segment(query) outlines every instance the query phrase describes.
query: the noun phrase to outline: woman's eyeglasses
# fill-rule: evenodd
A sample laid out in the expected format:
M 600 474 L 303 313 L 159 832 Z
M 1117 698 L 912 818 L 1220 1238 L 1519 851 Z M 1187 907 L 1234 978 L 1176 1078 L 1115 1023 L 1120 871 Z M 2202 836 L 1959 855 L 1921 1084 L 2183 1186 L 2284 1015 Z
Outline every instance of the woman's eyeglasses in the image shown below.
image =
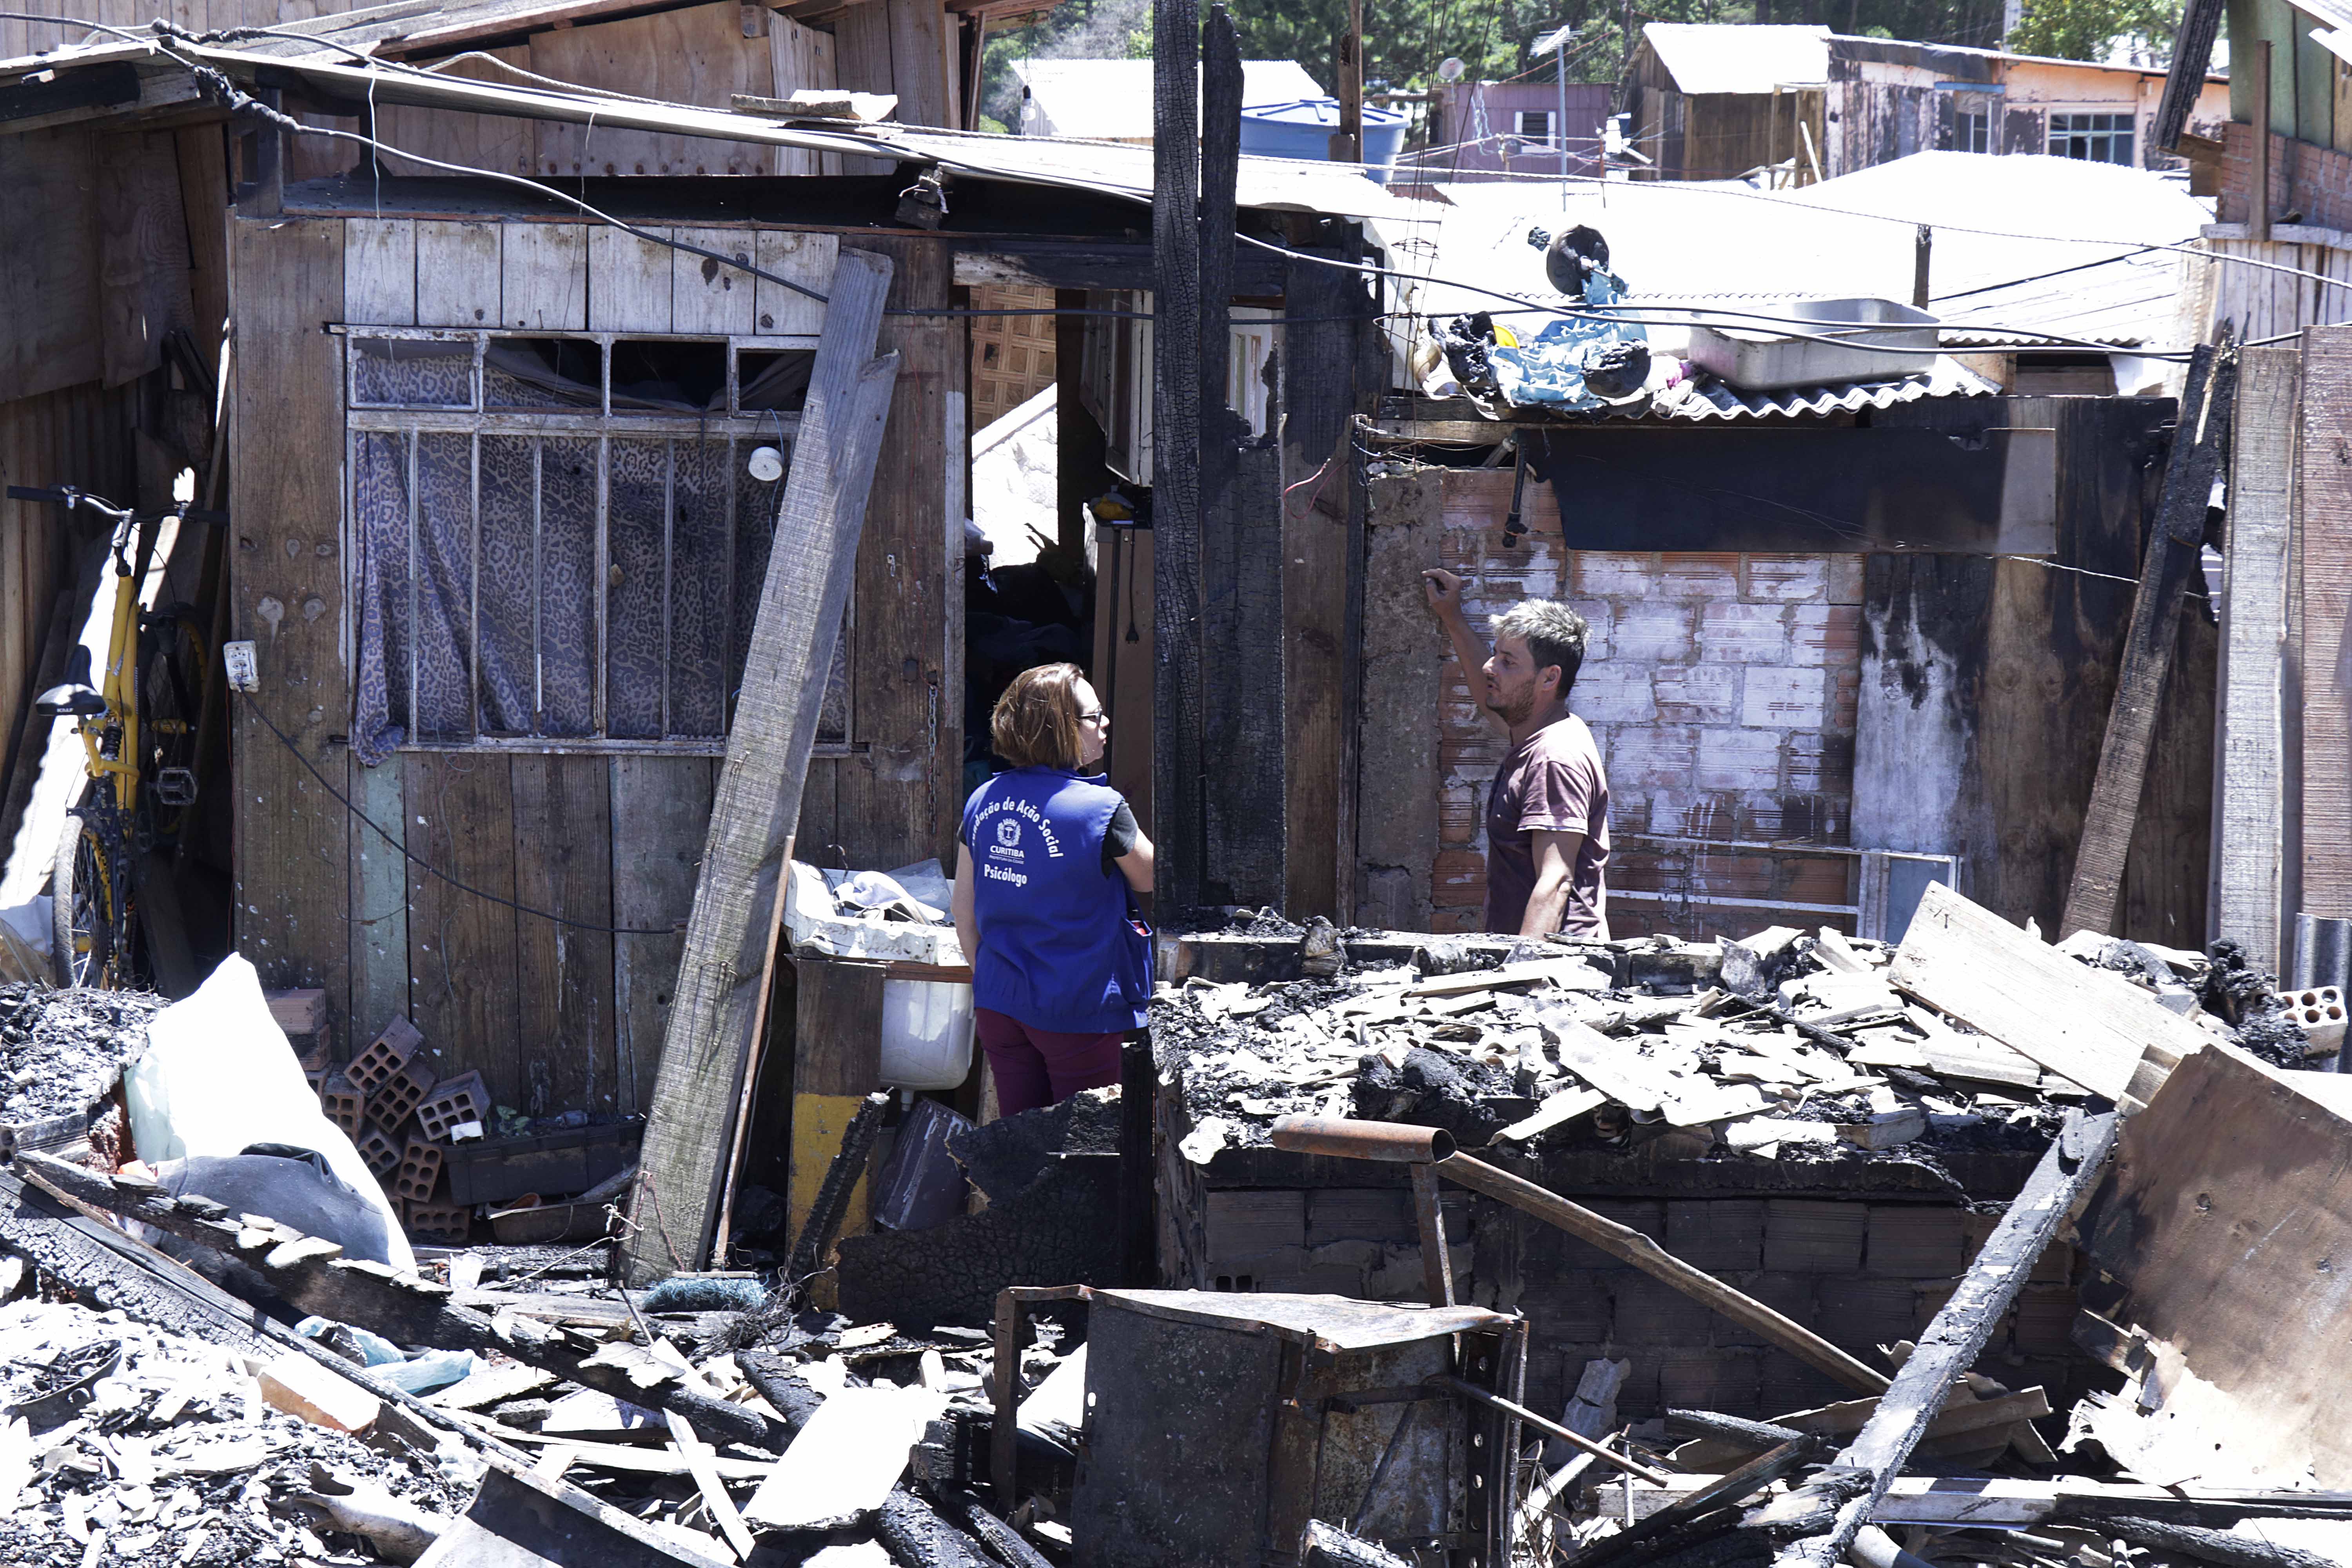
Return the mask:
M 1077 721 L 1082 723 L 1094 724 L 1107 727 L 1109 721 L 1108 713 L 1099 710 L 1083 711 L 1076 715 Z

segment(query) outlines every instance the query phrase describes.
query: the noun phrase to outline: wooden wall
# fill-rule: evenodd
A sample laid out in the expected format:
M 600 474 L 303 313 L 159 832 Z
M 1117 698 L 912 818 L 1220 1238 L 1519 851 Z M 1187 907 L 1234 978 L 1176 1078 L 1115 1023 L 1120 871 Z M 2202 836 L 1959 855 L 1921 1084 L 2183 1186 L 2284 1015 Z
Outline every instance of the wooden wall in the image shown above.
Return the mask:
M 236 728 L 238 938 L 268 984 L 324 987 L 341 1045 L 362 1044 L 398 1014 L 417 1023 L 440 1076 L 481 1069 L 496 1101 L 529 1111 L 644 1111 L 651 1091 L 712 798 L 715 757 L 409 751 L 375 769 L 359 764 L 344 742 L 352 721 L 340 341 L 320 321 L 405 325 L 499 321 L 558 330 L 716 331 L 699 268 L 677 264 L 677 253 L 561 223 L 448 223 L 397 218 L 239 221 L 234 226 L 239 353 L 236 367 L 234 634 L 260 643 L 261 705 L 292 746 L 247 714 Z M 889 438 L 901 457 L 877 475 L 859 559 L 852 650 L 851 750 L 812 763 L 799 854 L 888 867 L 939 852 L 956 823 L 960 716 L 961 589 L 951 579 L 950 475 L 961 482 L 965 360 L 961 322 L 892 321 L 884 341 L 906 355 Z M 931 241 L 859 237 L 899 264 L 891 304 L 946 300 L 949 258 Z M 833 237 L 740 229 L 697 234 L 759 249 L 763 265 L 829 278 Z M 812 333 L 822 323 L 802 308 L 769 330 Z M 377 826 L 363 825 L 328 792 L 329 781 Z M 510 905 L 551 911 L 581 923 L 563 927 Z M 754 298 L 730 326 L 752 335 Z
M 2052 561 L 1886 554 L 1869 558 L 1865 582 L 1854 829 L 1857 840 L 1888 848 L 1966 856 L 1965 892 L 2006 918 L 2057 930 L 2096 766 L 2153 500 L 2168 399 L 2012 399 L 2015 424 L 2058 428 L 2059 503 L 2057 550 Z M 2127 866 L 2118 934 L 2194 948 L 2205 931 L 2217 637 L 2198 602 L 2185 615 Z M 1933 424 L 1932 404 L 1883 415 Z

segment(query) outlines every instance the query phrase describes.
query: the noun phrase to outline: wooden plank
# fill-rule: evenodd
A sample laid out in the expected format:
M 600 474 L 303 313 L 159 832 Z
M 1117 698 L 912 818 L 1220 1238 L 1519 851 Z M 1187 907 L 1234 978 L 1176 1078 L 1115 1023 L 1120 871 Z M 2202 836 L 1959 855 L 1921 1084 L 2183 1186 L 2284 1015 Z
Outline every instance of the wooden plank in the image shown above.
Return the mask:
M 757 232 L 756 262 L 762 272 L 794 280 L 822 294 L 838 255 L 839 235 L 763 229 Z M 753 279 L 755 331 L 761 334 L 814 335 L 823 331 L 824 306 L 822 301 L 763 279 Z M 778 25 L 790 25 L 778 16 Z
M 100 300 L 104 383 L 120 385 L 161 365 L 165 334 L 194 326 L 189 237 L 185 225 L 176 145 L 171 132 L 109 134 L 99 141 Z
M 418 220 L 415 226 L 417 325 L 422 326 L 479 327 L 501 321 L 499 297 L 501 233 L 506 226 L 496 223 Z
M 408 897 L 409 869 L 402 850 L 405 833 L 404 770 L 398 756 L 371 769 L 352 757 L 350 794 L 361 813 L 394 837 L 356 821 L 350 825 L 351 976 L 346 1046 L 373 1039 L 394 1018 L 407 1018 L 411 1008 Z
M 765 95 L 774 79 L 768 40 L 742 37 L 738 5 L 713 0 L 657 14 L 536 33 L 530 40 L 531 70 L 571 84 L 725 110 L 735 94 Z M 768 174 L 774 163 L 771 146 L 698 137 L 542 122 L 538 131 L 541 173 L 677 177 Z
M 2302 676 L 2302 727 L 2300 900 L 2291 910 L 2329 918 L 2352 917 L 2352 673 L 2346 670 L 2345 626 L 2352 615 L 2352 470 L 2339 460 L 2344 431 L 2352 421 L 2352 327 L 2315 327 L 2304 332 L 2304 371 L 2296 545 L 2301 588 L 2297 616 L 2301 644 L 2294 662 Z
M 235 783 L 235 937 L 268 987 L 318 986 L 327 991 L 331 1012 L 346 1016 L 349 1002 L 350 825 L 346 811 L 310 769 L 338 780 L 347 776 L 341 741 L 352 703 L 341 647 L 344 588 L 341 550 L 343 431 L 340 344 L 320 323 L 341 318 L 345 236 L 341 220 L 239 220 L 232 225 L 231 280 L 239 335 L 232 363 L 239 416 L 232 421 L 229 504 L 241 542 L 231 548 L 231 637 L 257 642 L 261 688 L 251 703 L 235 703 L 231 749 Z M 283 744 L 257 710 L 292 742 Z
M 671 330 L 671 250 L 667 247 L 605 226 L 594 226 L 588 233 L 589 326 L 593 331 L 667 332 Z M 667 228 L 649 228 L 647 232 L 667 237 Z
M 1831 1473 L 1863 1471 L 1871 1484 L 1857 1497 L 1839 1481 L 1814 1480 L 1767 1507 L 1758 1520 L 1759 1527 L 1802 1521 L 1824 1507 L 1835 1510 L 1830 1527 L 1778 1549 L 1775 1568 L 1839 1562 L 1948 1400 L 1958 1380 L 1970 1370 L 2040 1258 L 2066 1221 L 2076 1200 L 2097 1181 L 2114 1151 L 2121 1120 L 2115 1111 L 2088 1117 L 2074 1112 L 1906 1363 L 1884 1394 L 1870 1419 L 1837 1458 Z
M 2332 1325 L 2341 1324 L 2345 1289 L 2341 1269 L 2318 1266 L 2352 1216 L 2352 1179 L 2340 1152 L 2352 1131 L 2352 1085 L 2333 1075 L 2280 1072 L 2219 1045 L 2185 1060 L 2126 1129 L 2115 1164 L 2077 1223 L 2085 1252 L 2122 1293 L 2105 1317 L 2147 1335 L 2163 1398 L 2156 1412 L 2119 1412 L 2161 1484 L 2202 1472 L 2224 1485 L 2263 1476 L 2332 1489 L 2352 1484 L 2352 1434 L 2333 1397 Z M 2227 1454 L 2213 1451 L 2213 1435 L 2227 1434 Z
M 495 1102 L 516 1107 L 526 1103 L 527 1061 L 539 1052 L 520 1037 L 515 899 L 516 865 L 510 759 L 502 753 L 411 752 L 402 757 L 408 847 L 416 856 L 457 881 L 508 902 L 492 901 L 408 864 L 411 1017 L 425 1038 L 434 1074 L 446 1078 L 478 1069 Z
M 803 25 L 778 12 L 768 15 L 772 97 L 786 100 L 802 89 L 837 89 L 834 34 Z M 773 172 L 779 175 L 814 175 L 840 174 L 840 160 L 837 154 L 819 153 L 801 148 L 776 148 Z
M 879 1086 L 880 1027 L 886 965 L 803 959 L 794 963 L 790 1182 L 787 1198 L 791 1234 L 796 1237 L 803 1231 L 827 1172 L 865 1096 Z M 869 1205 L 864 1182 L 854 1189 L 845 1226 L 852 1234 L 866 1227 Z
M 539 172 L 538 151 L 541 122 L 508 116 L 467 113 L 435 108 L 398 105 L 379 105 L 377 137 L 398 152 L 385 156 L 385 168 L 397 174 L 446 176 L 453 171 L 401 159 L 397 153 L 411 153 L 439 163 L 525 175 Z M 436 60 L 436 75 L 509 85 L 530 85 L 526 79 L 489 59 Z M 486 51 L 495 61 L 529 69 L 532 60 L 528 44 Z
M 534 914 L 517 914 L 518 1043 L 524 1068 L 523 1099 L 509 1102 L 535 1117 L 575 1109 L 605 1114 L 618 1110 L 624 1098 L 615 1064 L 614 938 L 604 928 L 614 926 L 608 763 L 601 757 L 534 754 L 511 758 L 515 899 L 526 907 L 581 922 L 568 927 Z
M 813 673 L 828 667 L 855 566 L 856 543 L 898 368 L 897 356 L 871 357 L 893 268 L 885 257 L 847 250 L 831 281 L 826 332 L 817 353 L 796 460 L 788 478 L 726 758 L 718 786 L 641 1162 L 635 1212 L 648 1213 L 645 1194 L 660 1192 L 660 1226 L 623 1244 L 631 1276 L 639 1280 L 703 1254 L 715 1214 L 763 966 L 783 854 L 799 814 L 800 795 L 824 688 Z
M 958 75 L 950 64 L 950 25 L 944 6 L 934 0 L 884 0 L 873 9 L 887 11 L 892 65 L 892 91 L 900 98 L 897 117 L 898 123 L 954 129 L 961 127 Z
M 650 1109 L 682 951 L 684 922 L 690 913 L 704 838 L 709 825 L 716 774 L 709 759 L 616 756 L 609 760 L 613 925 L 622 931 L 659 934 L 617 934 L 613 942 L 616 1085 L 624 1112 L 640 1114 Z
M 182 201 L 192 260 L 191 281 L 195 343 L 207 366 L 217 377 L 228 306 L 227 230 L 230 195 L 226 166 L 226 150 L 221 126 L 202 123 L 174 132 L 181 180 Z
M 2078 963 L 1939 883 L 1929 886 L 1887 975 L 1892 984 L 2096 1094 L 2119 1100 L 2129 1086 L 2144 1051 L 2151 1047 L 2181 1058 L 2205 1046 L 2213 1037 L 2120 977 Z
M 673 331 L 748 336 L 755 331 L 755 279 L 739 267 L 727 267 L 711 258 L 674 249 L 671 254 Z M 750 230 L 679 227 L 672 232 L 677 241 L 727 256 L 748 267 L 752 261 L 757 236 Z
M 2087 930 L 2104 933 L 2112 931 L 2131 839 L 2174 648 L 2179 612 L 2190 578 L 2198 573 L 2209 497 L 2227 440 L 2237 377 L 2237 345 L 2225 324 L 2218 345 L 2200 348 L 2171 451 L 2152 534 L 2147 542 L 2117 683 L 2060 932 Z
M 346 221 L 345 289 L 346 321 L 355 323 L 405 326 L 416 324 L 416 223 L 410 219 L 352 218 Z
M 0 321 L 0 384 L 12 398 L 23 398 L 100 378 L 103 364 L 99 300 L 100 243 L 95 137 L 84 131 L 66 129 L 0 137 L 0 233 L 40 236 L 40 243 L 0 246 L 0 298 L 10 301 Z
M 885 868 L 935 855 L 951 862 L 961 805 L 961 704 L 946 680 L 950 650 L 963 644 L 963 596 L 953 589 L 961 558 L 961 511 L 949 508 L 967 449 L 961 395 L 970 351 L 961 321 L 898 316 L 885 318 L 879 350 L 898 353 L 902 370 L 883 440 L 892 460 L 877 468 L 866 506 L 866 529 L 858 546 L 852 625 L 850 737 L 869 748 L 835 769 L 835 815 L 830 839 L 804 838 L 806 858 L 822 844 L 835 845 L 850 865 Z M 951 304 L 950 247 L 940 240 L 878 237 L 863 244 L 896 263 L 891 308 Z
M 573 224 L 506 224 L 501 258 L 501 320 L 509 329 L 577 331 L 587 326 L 588 269 L 588 226 Z

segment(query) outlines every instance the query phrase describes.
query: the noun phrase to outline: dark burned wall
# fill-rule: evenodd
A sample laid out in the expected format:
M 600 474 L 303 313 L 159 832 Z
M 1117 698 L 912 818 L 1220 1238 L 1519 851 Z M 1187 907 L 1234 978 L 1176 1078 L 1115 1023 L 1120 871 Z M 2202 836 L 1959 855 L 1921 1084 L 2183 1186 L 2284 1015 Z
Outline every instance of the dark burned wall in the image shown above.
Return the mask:
M 2011 921 L 2036 920 L 2046 933 L 2057 930 L 2098 759 L 2165 449 L 2169 399 L 2014 399 L 2015 423 L 2058 428 L 2057 551 L 2050 560 L 1926 554 L 1870 556 L 1864 578 L 1853 826 L 1856 841 L 1891 849 L 1964 855 L 1963 892 Z M 2118 934 L 2175 945 L 2201 946 L 2205 926 L 2217 632 L 2196 600 L 2183 617 L 2128 863 Z M 1881 417 L 1931 423 L 1939 411 L 1916 405 Z
M 1590 1359 L 1630 1359 L 1633 1369 L 1620 1400 L 1621 1419 L 1638 1420 L 1680 1406 L 1761 1419 L 1856 1395 L 1688 1298 L 1552 1227 L 1486 1199 L 1449 1190 L 1445 1217 L 1459 1295 L 1490 1308 L 1524 1310 L 1531 1324 L 1527 1402 L 1542 1414 L 1559 1413 Z M 1641 1195 L 1595 1195 L 1561 1184 L 1562 1194 L 1651 1238 L 1876 1367 L 1885 1365 L 1875 1347 L 1918 1336 L 1999 1219 L 1902 1190 L 1856 1190 L 1836 1196 L 1724 1195 L 1710 1175 L 1684 1181 L 1663 1162 L 1652 1171 L 1672 1178 Z M 1330 1292 L 1369 1299 L 1423 1300 L 1416 1230 L 1403 1187 L 1206 1186 L 1171 1203 L 1163 1229 L 1192 1232 L 1189 1242 L 1163 1251 L 1163 1265 L 1197 1255 L 1196 1270 L 1168 1275 L 1164 1284 L 1221 1289 Z M 2072 1248 L 2056 1246 L 2042 1258 L 1978 1367 L 2011 1389 L 2042 1384 L 2056 1405 L 2082 1385 L 2090 1365 L 2069 1349 L 2079 1266 Z

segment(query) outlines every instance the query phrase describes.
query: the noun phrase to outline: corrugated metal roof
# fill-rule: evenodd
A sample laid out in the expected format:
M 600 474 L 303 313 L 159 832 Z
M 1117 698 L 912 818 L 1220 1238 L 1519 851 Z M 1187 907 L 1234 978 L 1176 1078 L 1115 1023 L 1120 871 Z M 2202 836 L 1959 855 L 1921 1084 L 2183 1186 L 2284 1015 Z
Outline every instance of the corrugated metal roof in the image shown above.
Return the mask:
M 1931 301 L 1930 308 L 1942 321 L 1941 342 L 1949 347 L 2034 346 L 2034 331 L 2110 347 L 2137 347 L 2165 341 L 2177 310 L 2184 258 L 2170 251 L 2149 251 L 2038 278 L 2031 278 Z M 2067 343 L 2044 344 L 2063 349 Z
M 1677 24 L 1652 22 L 1644 26 L 1643 37 L 1684 94 L 1769 94 L 1777 86 L 1825 83 L 1828 79 L 1830 28 L 1824 26 Z
M 1930 398 L 1995 395 L 2000 388 L 1946 356 L 1937 356 L 1926 374 L 1878 383 L 1842 383 L 1765 392 L 1743 392 L 1709 376 L 1655 398 L 1650 407 L 1632 412 L 1691 422 L 1807 416 L 1885 408 Z

